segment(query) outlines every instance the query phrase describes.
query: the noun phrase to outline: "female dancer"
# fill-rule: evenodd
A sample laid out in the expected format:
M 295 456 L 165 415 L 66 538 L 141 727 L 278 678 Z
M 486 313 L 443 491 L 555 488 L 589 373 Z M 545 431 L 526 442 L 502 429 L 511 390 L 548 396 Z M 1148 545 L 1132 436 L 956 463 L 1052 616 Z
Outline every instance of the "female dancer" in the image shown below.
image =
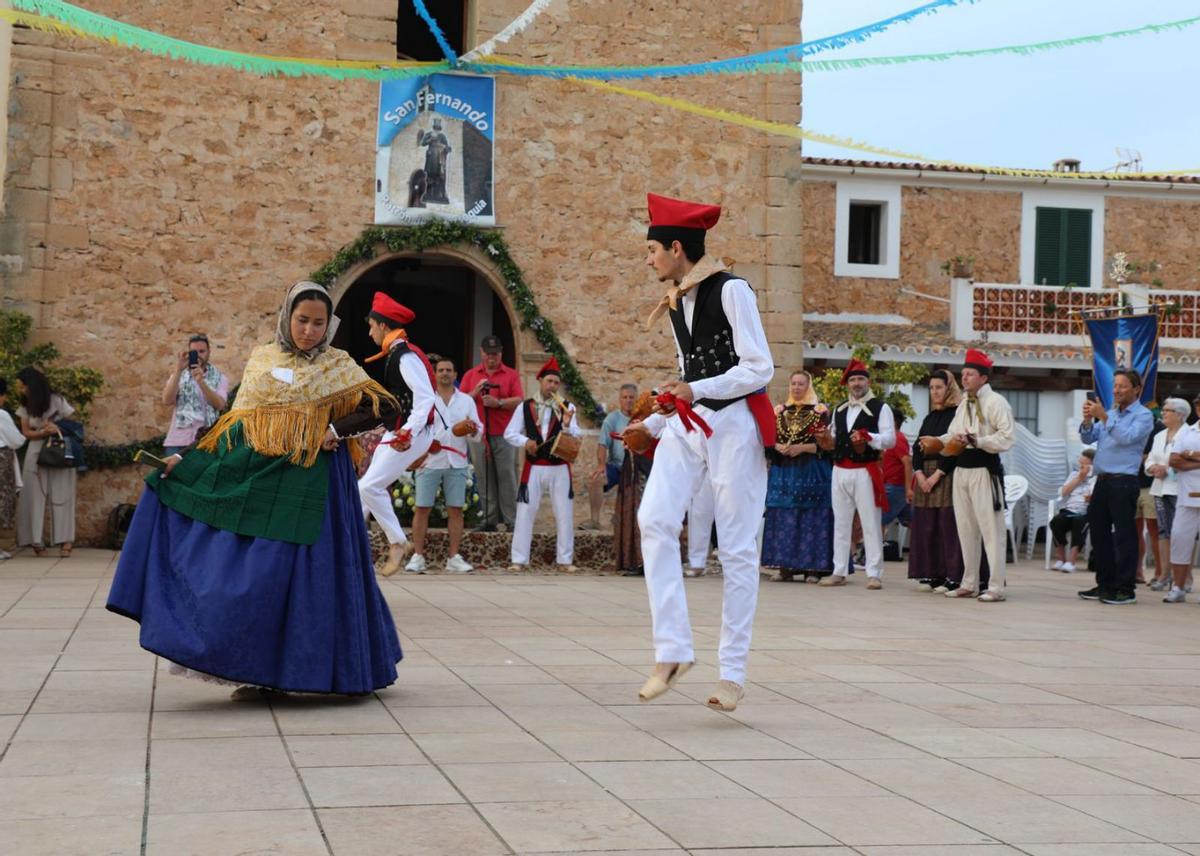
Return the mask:
M 963 574 L 963 561 L 956 528 L 951 489 L 955 458 L 941 455 L 940 443 L 929 441 L 945 434 L 961 399 L 961 391 L 952 372 L 945 370 L 934 370 L 929 379 L 930 411 L 921 424 L 912 457 L 913 482 L 910 487 L 912 512 L 909 530 L 909 578 L 918 580 L 918 591 L 944 591 L 956 587 Z

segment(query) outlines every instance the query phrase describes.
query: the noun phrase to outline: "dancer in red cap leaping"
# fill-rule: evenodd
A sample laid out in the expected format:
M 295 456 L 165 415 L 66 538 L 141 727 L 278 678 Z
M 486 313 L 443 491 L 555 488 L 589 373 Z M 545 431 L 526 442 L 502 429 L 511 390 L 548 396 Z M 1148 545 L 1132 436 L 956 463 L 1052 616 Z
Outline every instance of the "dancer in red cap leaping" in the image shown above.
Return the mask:
M 399 400 L 400 409 L 386 416 L 385 424 L 390 427 L 373 454 L 369 468 L 358 484 L 364 514 L 375 518 L 389 542 L 389 552 L 386 562 L 378 571 L 384 576 L 390 576 L 401 567 L 412 550 L 396 515 L 388 489 L 416 459 L 427 453 L 434 438 L 434 373 L 424 353 L 408 341 L 405 327 L 416 318 L 413 312 L 384 293 L 376 292 L 367 321 L 370 337 L 382 350 L 364 362 L 385 361 L 383 385 Z
M 712 487 L 724 592 L 719 654 L 720 680 L 706 703 L 714 709 L 733 710 L 742 697 L 759 583 L 759 554 L 756 539 L 765 504 L 768 468 L 764 447 L 775 444 L 775 416 L 764 391 L 775 370 L 752 289 L 718 258 L 705 254 L 705 232 L 717 223 L 722 209 L 649 194 L 648 263 L 661 282 L 672 283 L 650 320 L 669 314 L 683 379 L 661 384 L 660 406 L 667 414 L 638 516 L 653 626 L 656 668 L 638 695 L 644 701 L 665 693 L 695 660 L 680 559 L 680 535 L 683 519 L 694 496 L 708 483 Z

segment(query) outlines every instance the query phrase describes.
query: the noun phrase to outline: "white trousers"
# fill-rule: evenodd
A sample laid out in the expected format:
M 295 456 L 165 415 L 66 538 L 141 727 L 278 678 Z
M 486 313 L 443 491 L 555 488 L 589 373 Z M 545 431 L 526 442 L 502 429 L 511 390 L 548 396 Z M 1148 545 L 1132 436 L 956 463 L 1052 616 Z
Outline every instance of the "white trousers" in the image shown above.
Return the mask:
M 1180 505 L 1177 500 L 1174 518 L 1171 524 L 1170 547 L 1170 560 L 1171 564 L 1191 565 L 1197 536 L 1200 532 L 1200 508 Z
M 711 439 L 698 430 L 686 432 L 677 416 L 669 419 L 657 447 L 638 515 L 657 662 L 692 662 L 695 658 L 682 571 L 679 544 L 684 515 L 707 484 L 712 490 L 718 541 L 718 555 L 724 572 L 722 622 L 719 652 L 720 678 L 744 684 L 759 582 L 759 556 L 756 537 L 765 504 L 768 467 L 755 422 L 745 402 L 737 402 L 715 413 L 703 407 L 697 409 L 713 430 Z
M 1006 543 L 1007 535 L 1004 510 L 994 510 L 991 474 L 985 467 L 965 468 L 956 466 L 953 477 L 952 493 L 956 524 L 964 565 L 964 573 L 960 588 L 978 591 L 981 552 L 986 552 L 990 571 L 989 590 L 1003 593 L 1005 584 Z
M 699 570 L 705 569 L 710 548 L 712 529 L 715 514 L 713 490 L 710 483 L 705 480 L 697 494 L 693 497 L 688 513 L 687 555 L 689 568 Z
M 569 467 L 564 464 L 545 466 L 531 466 L 528 484 L 528 502 L 517 502 L 511 549 L 511 560 L 513 564 L 528 565 L 534 523 L 544 489 L 549 493 L 556 524 L 556 563 L 567 566 L 573 562 L 574 524 L 572 501 L 570 497 L 571 480 Z
M 410 447 L 402 452 L 386 444 L 396 436 L 392 431 L 387 432 L 374 452 L 368 470 L 359 481 L 359 491 L 365 519 L 373 516 L 381 528 L 390 544 L 404 544 L 407 540 L 396 514 L 389 488 L 397 481 L 413 462 L 428 451 L 434 436 L 432 426 L 426 426 L 414 434 Z
M 866 563 L 866 572 L 869 578 L 880 578 L 882 571 L 882 543 L 881 510 L 875 503 L 874 487 L 868 468 L 854 469 L 834 466 L 832 480 L 832 504 L 834 513 L 833 560 L 835 575 L 848 576 L 854 513 L 857 512 L 861 522 Z

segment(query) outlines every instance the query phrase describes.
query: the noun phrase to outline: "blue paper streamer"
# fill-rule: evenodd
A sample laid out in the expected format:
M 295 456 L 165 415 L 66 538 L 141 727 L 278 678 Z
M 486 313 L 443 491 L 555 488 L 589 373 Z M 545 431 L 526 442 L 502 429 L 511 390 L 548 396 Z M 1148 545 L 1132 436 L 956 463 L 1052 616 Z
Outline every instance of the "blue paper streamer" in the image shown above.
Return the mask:
M 458 56 L 448 42 L 443 31 L 430 13 L 422 0 L 413 0 L 414 6 L 417 13 L 427 25 L 443 53 L 447 61 L 454 65 L 458 63 Z
M 976 3 L 981 0 L 935 0 L 879 21 L 835 35 L 740 57 L 685 65 L 655 66 L 566 66 L 514 67 L 501 63 L 462 63 L 461 68 L 487 74 L 499 71 L 520 76 L 613 80 L 618 79 L 638 79 L 728 73 L 747 70 L 765 63 L 784 62 L 862 42 L 894 26 L 946 8 Z M 413 0 L 419 5 L 422 0 Z

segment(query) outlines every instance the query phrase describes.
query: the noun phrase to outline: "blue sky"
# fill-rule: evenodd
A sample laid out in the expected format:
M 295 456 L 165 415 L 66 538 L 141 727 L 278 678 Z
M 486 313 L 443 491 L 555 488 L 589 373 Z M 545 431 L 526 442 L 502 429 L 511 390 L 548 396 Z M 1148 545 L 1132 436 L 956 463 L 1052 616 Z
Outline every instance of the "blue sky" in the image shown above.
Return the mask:
M 1200 110 L 1196 109 L 1195 81 L 1200 80 L 1200 29 L 1200 24 L 1182 31 L 1140 36 L 1037 54 L 806 74 L 804 84 L 804 127 L 934 158 L 989 165 L 1048 168 L 1060 157 L 1079 157 L 1085 170 L 1104 170 L 1117 163 L 1116 145 L 1141 151 L 1146 170 L 1200 168 Z M 1043 41 L 1142 26 L 1200 15 L 1200 2 L 1173 0 L 1133 3 L 1110 0 L 981 0 L 904 23 L 855 46 L 820 55 L 824 58 L 921 53 Z M 803 18 L 803 38 L 812 39 L 861 26 L 918 5 L 920 0 L 805 0 Z M 877 158 L 805 141 L 806 156 Z

